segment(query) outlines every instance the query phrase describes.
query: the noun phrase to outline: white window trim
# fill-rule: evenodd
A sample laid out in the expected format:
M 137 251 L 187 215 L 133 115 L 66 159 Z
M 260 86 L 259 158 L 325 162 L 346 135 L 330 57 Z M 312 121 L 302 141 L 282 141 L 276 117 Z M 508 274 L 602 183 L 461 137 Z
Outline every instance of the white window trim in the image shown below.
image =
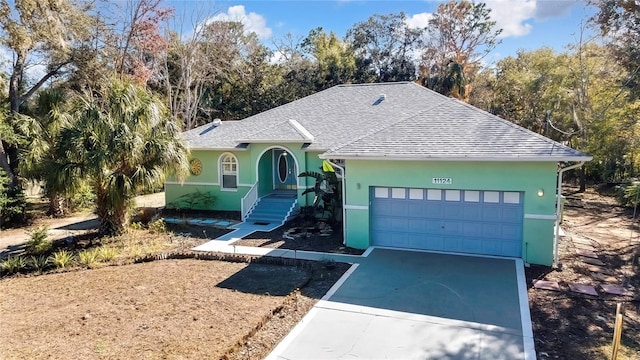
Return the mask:
M 238 159 L 235 154 L 228 152 L 224 152 L 226 153 L 221 154 L 218 160 L 218 178 L 220 186 L 220 190 L 223 191 L 236 192 L 239 186 L 239 163 Z M 235 161 L 235 165 L 236 169 L 235 174 L 236 181 L 235 182 L 236 187 L 224 187 L 223 175 L 224 175 L 223 165 L 224 165 L 223 161 L 227 156 L 231 156 Z

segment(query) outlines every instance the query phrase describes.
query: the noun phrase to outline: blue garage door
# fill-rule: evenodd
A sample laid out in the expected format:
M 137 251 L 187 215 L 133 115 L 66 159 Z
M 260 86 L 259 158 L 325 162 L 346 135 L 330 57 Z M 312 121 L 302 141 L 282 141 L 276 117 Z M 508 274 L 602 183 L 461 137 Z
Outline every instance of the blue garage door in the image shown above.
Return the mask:
M 371 232 L 373 245 L 392 247 L 411 248 L 427 250 L 521 257 L 523 212 L 523 194 L 519 192 L 399 188 L 373 187 L 371 191 Z

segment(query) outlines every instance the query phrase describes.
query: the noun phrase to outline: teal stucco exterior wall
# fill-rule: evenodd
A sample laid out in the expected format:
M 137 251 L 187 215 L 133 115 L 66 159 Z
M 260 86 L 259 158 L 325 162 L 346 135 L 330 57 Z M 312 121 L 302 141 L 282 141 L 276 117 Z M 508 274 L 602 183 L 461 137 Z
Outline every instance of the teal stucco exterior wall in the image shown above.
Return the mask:
M 346 160 L 346 244 L 351 247 L 364 249 L 370 245 L 370 223 L 369 204 L 370 186 L 473 190 L 517 191 L 524 193 L 524 211 L 522 257 L 526 262 L 537 264 L 551 265 L 553 258 L 553 232 L 555 208 L 555 193 L 557 164 L 552 162 L 470 162 Z M 432 184 L 432 178 L 452 178 L 452 185 Z M 538 189 L 544 190 L 544 196 L 538 196 Z
M 271 149 L 283 149 L 290 153 L 296 161 L 296 175 L 307 170 L 317 171 L 323 162 L 318 158 L 319 152 L 307 152 L 301 149 L 303 144 L 289 144 L 283 145 L 272 143 L 274 144 L 251 144 L 246 150 L 230 151 L 206 150 L 191 150 L 191 159 L 198 158 L 203 164 L 202 172 L 198 175 L 189 175 L 182 184 L 172 179 L 168 179 L 165 184 L 165 198 L 167 208 L 185 207 L 185 198 L 198 192 L 212 195 L 215 199 L 212 206 L 194 206 L 193 208 L 199 210 L 211 210 L 240 211 L 242 199 L 257 181 L 259 197 L 269 193 L 273 188 L 273 166 Z M 228 153 L 234 154 L 238 162 L 237 168 L 238 184 L 237 189 L 221 189 L 220 166 L 221 157 Z M 308 187 L 313 187 L 314 181 L 310 178 L 297 178 L 298 206 L 302 206 L 307 204 L 308 195 L 302 196 L 302 192 Z

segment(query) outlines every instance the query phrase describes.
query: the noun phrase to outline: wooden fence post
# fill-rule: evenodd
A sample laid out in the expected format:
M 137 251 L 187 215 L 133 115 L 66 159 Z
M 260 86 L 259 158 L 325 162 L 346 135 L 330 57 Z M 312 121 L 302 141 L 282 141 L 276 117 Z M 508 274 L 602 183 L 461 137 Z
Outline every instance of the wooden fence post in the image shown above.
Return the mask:
M 612 346 L 612 351 L 611 360 L 616 360 L 620 345 L 622 331 L 623 323 L 623 316 L 621 312 L 621 303 L 618 303 L 617 305 L 615 321 L 614 326 L 614 330 Z

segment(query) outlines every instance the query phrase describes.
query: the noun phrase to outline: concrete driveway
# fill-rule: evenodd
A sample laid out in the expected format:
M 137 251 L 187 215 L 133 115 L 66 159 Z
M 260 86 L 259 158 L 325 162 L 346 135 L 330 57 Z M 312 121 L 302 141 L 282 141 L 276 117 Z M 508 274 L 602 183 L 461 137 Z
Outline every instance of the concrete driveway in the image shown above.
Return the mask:
M 535 360 L 535 355 L 522 261 L 518 259 L 492 258 L 384 249 L 376 248 L 351 269 L 272 352 L 267 359 L 527 359 Z

